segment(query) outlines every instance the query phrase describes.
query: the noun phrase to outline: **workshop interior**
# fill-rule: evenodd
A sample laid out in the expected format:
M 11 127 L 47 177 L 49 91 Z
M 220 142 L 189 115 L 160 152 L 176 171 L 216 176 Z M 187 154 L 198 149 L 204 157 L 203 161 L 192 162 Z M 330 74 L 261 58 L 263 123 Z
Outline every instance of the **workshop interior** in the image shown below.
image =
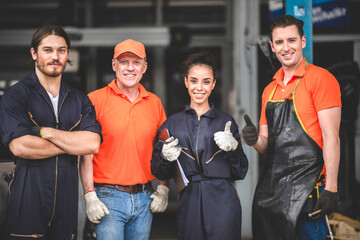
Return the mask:
M 57 24 L 62 26 L 69 35 L 71 42 L 70 58 L 73 66 L 68 65 L 63 75 L 69 84 L 83 92 L 87 93 L 105 86 L 115 78 L 111 63 L 114 47 L 118 43 L 129 38 L 142 42 L 146 48 L 148 68 L 141 83 L 147 90 L 159 96 L 164 106 L 167 116 L 183 110 L 185 105 L 189 103 L 188 93 L 180 76 L 179 65 L 189 54 L 201 50 L 206 50 L 214 55 L 218 63 L 218 75 L 217 84 L 211 96 L 211 101 L 221 110 L 232 115 L 241 129 L 245 124 L 243 118 L 244 114 L 249 114 L 257 122 L 260 116 L 262 91 L 272 81 L 272 77 L 281 66 L 269 44 L 268 25 L 272 19 L 289 11 L 296 15 L 301 13 L 303 5 L 311 9 L 311 29 L 305 29 L 308 43 L 311 47 L 306 56 L 309 61 L 330 71 L 339 82 L 341 91 L 342 110 L 340 130 L 341 152 L 338 182 L 339 186 L 340 207 L 332 220 L 332 231 L 345 239 L 360 239 L 360 122 L 359 118 L 360 64 L 360 0 L 306 0 L 300 8 L 295 8 L 296 0 L 100 0 L 15 0 L 0 2 L 0 102 L 5 90 L 27 76 L 35 68 L 30 53 L 30 41 L 35 30 L 44 24 Z M 264 157 L 243 143 L 244 151 L 249 160 L 249 169 L 245 180 L 235 184 L 242 203 L 242 240 L 252 240 L 251 219 L 251 207 L 254 192 L 261 171 L 264 165 Z M 172 180 L 168 208 L 164 213 L 154 214 L 150 239 L 176 239 L 176 207 L 177 191 Z M 11 171 L 14 165 L 10 150 L 2 143 L 0 149 L 0 231 L 3 226 L 7 186 L 6 177 Z M 94 224 L 86 219 L 81 187 L 79 193 L 78 239 L 89 240 L 96 239 Z

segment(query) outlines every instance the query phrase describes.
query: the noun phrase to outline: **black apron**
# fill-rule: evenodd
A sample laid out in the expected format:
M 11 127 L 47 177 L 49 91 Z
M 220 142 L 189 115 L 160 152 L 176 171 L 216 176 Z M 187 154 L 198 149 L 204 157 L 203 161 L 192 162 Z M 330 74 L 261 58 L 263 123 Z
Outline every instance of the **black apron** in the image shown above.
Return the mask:
M 253 203 L 253 240 L 293 240 L 297 239 L 296 230 L 296 226 L 299 215 L 309 195 L 314 188 L 317 182 L 323 167 L 323 161 L 322 150 L 318 145 L 305 131 L 297 115 L 295 101 L 295 91 L 301 78 L 299 77 L 292 93 L 287 99 L 278 101 L 271 101 L 277 86 L 276 86 L 270 96 L 266 108 L 266 117 L 268 125 L 268 146 L 266 156 L 265 165 L 256 188 Z M 307 67 L 307 61 L 303 66 Z

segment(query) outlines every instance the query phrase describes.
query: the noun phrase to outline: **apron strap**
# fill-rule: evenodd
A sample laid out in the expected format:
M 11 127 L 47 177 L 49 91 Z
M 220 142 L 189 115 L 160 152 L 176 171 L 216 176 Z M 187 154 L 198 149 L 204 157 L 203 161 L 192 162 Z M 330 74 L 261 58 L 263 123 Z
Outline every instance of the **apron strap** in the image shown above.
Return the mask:
M 269 97 L 268 101 L 271 101 L 275 92 L 277 88 L 278 84 L 276 84 L 274 88 Z
M 301 76 L 302 77 L 298 76 L 294 89 L 292 93 L 290 95 L 289 93 L 288 99 L 290 99 L 290 97 L 295 95 L 295 92 L 297 87 L 299 83 L 301 78 L 303 77 Z M 308 63 L 305 59 L 304 65 L 305 71 L 308 65 Z
M 301 78 L 303 78 L 299 76 L 297 79 L 297 81 L 294 88 L 293 92 L 289 94 L 290 95 L 286 98 L 288 99 L 292 96 L 296 95 L 295 94 L 295 91 L 300 81 Z M 277 83 L 270 95 L 268 101 L 271 101 L 273 97 L 273 95 L 274 95 L 278 85 Z M 305 59 L 304 66 L 305 70 L 306 69 L 308 65 L 308 63 Z
M 291 99 L 289 98 L 295 95 L 295 91 L 300 81 L 301 77 L 299 76 L 297 79 L 293 92 L 289 94 L 290 95 L 286 98 L 289 99 Z

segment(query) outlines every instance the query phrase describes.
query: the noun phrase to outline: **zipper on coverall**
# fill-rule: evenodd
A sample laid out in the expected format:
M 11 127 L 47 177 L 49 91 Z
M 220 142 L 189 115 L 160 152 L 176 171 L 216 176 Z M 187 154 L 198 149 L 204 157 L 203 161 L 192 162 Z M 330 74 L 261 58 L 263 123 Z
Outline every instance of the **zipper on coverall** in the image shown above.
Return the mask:
M 197 134 L 196 149 L 196 158 L 199 165 L 200 167 L 201 165 L 200 160 L 198 154 L 198 142 L 199 138 L 200 124 L 200 116 L 198 116 L 198 127 Z
M 54 202 L 52 215 L 50 220 L 48 224 L 49 228 L 50 226 L 52 221 L 55 213 L 56 200 L 57 196 L 57 187 L 58 169 L 58 156 L 56 156 L 56 162 L 55 177 L 55 181 L 54 198 Z M 51 108 L 56 120 L 56 129 L 60 128 L 59 127 L 59 120 L 57 116 L 56 118 L 56 115 L 52 104 L 50 104 L 45 96 L 40 92 L 39 92 L 44 98 L 48 104 Z M 67 92 L 63 99 L 59 107 L 58 111 L 58 115 L 59 116 L 61 108 L 68 94 Z

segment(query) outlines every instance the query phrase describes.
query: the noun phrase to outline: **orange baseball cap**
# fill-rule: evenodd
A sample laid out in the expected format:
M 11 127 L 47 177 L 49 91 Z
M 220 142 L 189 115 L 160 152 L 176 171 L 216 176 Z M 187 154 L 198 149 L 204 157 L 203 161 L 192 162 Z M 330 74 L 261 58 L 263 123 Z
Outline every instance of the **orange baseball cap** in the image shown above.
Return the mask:
M 128 39 L 124 41 L 117 44 L 114 49 L 114 56 L 113 58 L 115 59 L 120 56 L 120 54 L 124 53 L 125 52 L 131 52 L 135 54 L 141 58 L 146 58 L 145 48 L 143 44 L 139 42 L 132 39 Z

